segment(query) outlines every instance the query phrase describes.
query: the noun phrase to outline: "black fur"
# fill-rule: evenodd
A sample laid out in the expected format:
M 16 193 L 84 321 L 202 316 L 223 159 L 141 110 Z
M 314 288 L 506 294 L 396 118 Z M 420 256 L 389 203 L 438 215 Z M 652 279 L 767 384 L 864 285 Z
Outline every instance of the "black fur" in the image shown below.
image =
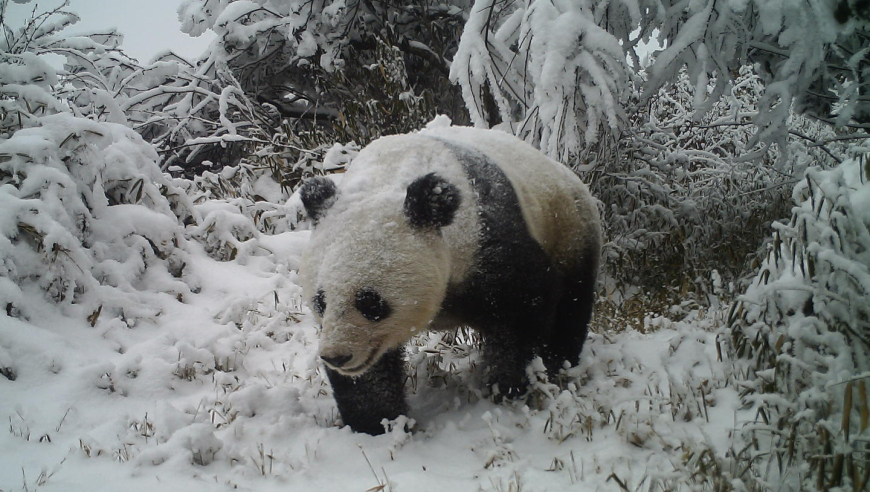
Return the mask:
M 299 195 L 307 214 L 312 221 L 316 223 L 324 214 L 327 209 L 334 203 L 337 191 L 335 183 L 331 180 L 322 176 L 316 176 L 305 180 L 299 190 Z
M 343 375 L 327 367 L 327 373 L 343 423 L 355 431 L 375 435 L 383 434 L 385 429 L 381 422 L 385 419 L 392 420 L 409 412 L 404 393 L 404 358 L 402 349 L 395 349 L 384 354 L 373 367 L 360 376 L 352 377 Z
M 319 289 L 312 300 L 311 305 L 314 310 L 318 315 L 322 317 L 325 311 L 326 307 L 325 294 L 323 290 Z
M 434 173 L 430 173 L 417 179 L 408 186 L 404 206 L 404 211 L 411 225 L 416 228 L 440 228 L 451 224 L 461 203 L 461 197 L 456 187 Z
M 374 290 L 369 288 L 365 288 L 357 292 L 355 298 L 355 308 L 367 319 L 374 322 L 382 320 L 388 317 L 392 312 L 390 305 L 381 297 L 379 293 Z
M 565 276 L 563 282 L 564 289 L 561 294 L 561 298 L 556 308 L 556 316 L 554 325 L 547 344 L 543 348 L 541 354 L 549 374 L 556 375 L 566 360 L 572 366 L 577 364 L 588 334 L 588 325 L 591 319 L 593 308 L 598 256 L 599 252 L 594 250 L 587 250 L 580 262 L 580 267 Z
M 488 368 L 488 382 L 498 389 L 499 395 L 512 397 L 521 394 L 527 385 L 525 369 L 535 354 L 542 356 L 551 375 L 555 375 L 566 359 L 572 366 L 578 363 L 591 315 L 596 270 L 597 252 L 587 252 L 573 271 L 566 271 L 553 264 L 542 248 L 529 234 L 515 190 L 501 169 L 484 154 L 446 142 L 462 165 L 477 196 L 481 233 L 479 254 L 474 272 L 461 284 L 450 286 L 441 310 L 453 319 L 458 319 L 478 330 L 484 338 L 484 358 Z
M 450 285 L 434 326 L 469 325 L 480 332 L 484 339 L 484 358 L 488 368 L 488 381 L 498 392 L 498 398 L 520 396 L 528 384 L 524 369 L 536 354 L 542 356 L 549 373 L 555 375 L 566 360 L 572 365 L 577 364 L 587 335 L 587 326 L 591 316 L 598 252 L 591 249 L 585 252 L 570 272 L 553 263 L 542 248 L 529 234 L 515 190 L 501 169 L 486 155 L 439 139 L 461 163 L 477 199 L 481 233 L 479 250 L 472 273 L 458 285 Z M 327 370 L 343 421 L 355 431 L 376 434 L 383 433 L 382 418 L 393 419 L 407 411 L 403 388 L 405 377 L 401 351 L 397 350 L 385 355 L 372 369 L 355 379 Z M 451 198 L 444 204 L 429 191 L 440 178 L 430 173 L 409 186 L 405 207 L 412 224 L 435 228 L 449 216 L 449 225 L 459 205 L 459 192 L 454 187 L 447 195 L 456 197 L 455 206 Z M 444 183 L 437 183 L 443 193 Z

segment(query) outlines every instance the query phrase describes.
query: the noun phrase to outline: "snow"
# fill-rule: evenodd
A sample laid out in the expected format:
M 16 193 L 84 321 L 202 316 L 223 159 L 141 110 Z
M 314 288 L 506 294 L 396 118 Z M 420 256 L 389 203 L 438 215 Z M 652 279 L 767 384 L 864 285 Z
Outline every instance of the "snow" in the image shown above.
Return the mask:
M 652 78 L 659 79 L 671 73 L 668 66 L 685 50 L 694 43 L 698 42 L 704 35 L 707 28 L 708 20 L 713 8 L 713 1 L 703 5 L 702 9 L 691 12 L 691 16 L 686 22 L 676 39 L 671 42 L 670 46 L 658 55 L 656 62 L 652 70 Z M 774 2 L 766 2 L 771 4 Z M 706 55 L 706 47 L 704 52 Z
M 229 24 L 236 21 L 240 18 L 249 14 L 259 9 L 261 7 L 254 2 L 242 0 L 228 4 L 215 22 L 215 27 L 225 27 Z M 224 33 L 218 30 L 218 34 L 222 34 Z
M 519 481 L 532 490 L 563 490 L 576 480 L 589 487 L 604 486 L 611 472 L 635 484 L 643 475 L 668 464 L 666 448 L 692 442 L 722 445 L 734 421 L 737 401 L 732 389 L 712 392 L 712 416 L 696 416 L 689 423 L 658 412 L 634 411 L 635 405 L 659 406 L 645 389 L 659 386 L 658 398 L 719 371 L 710 333 L 686 333 L 687 326 L 662 330 L 651 336 L 624 335 L 611 342 L 594 335 L 582 366 L 574 372 L 587 382 L 574 393 L 542 386 L 553 394 L 544 410 L 532 410 L 522 404 L 495 405 L 474 395 L 480 384 L 466 357 L 452 363 L 465 366 L 446 375 L 454 381 L 445 388 L 431 388 L 420 382 L 411 402 L 418 432 L 371 437 L 332 427 L 336 413 L 316 363 L 313 321 L 306 311 L 299 324 L 269 320 L 298 301 L 298 288 L 275 270 L 283 255 L 263 259 L 255 269 L 198 258 L 195 273 L 210 279 L 188 305 L 167 300 L 162 320 L 129 328 L 100 323 L 94 329 L 81 322 L 36 326 L 5 317 L 0 325 L 0 344 L 21 359 L 16 381 L 0 380 L 4 396 L 0 409 L 13 431 L 0 437 L 0 489 L 22 486 L 21 469 L 31 484 L 41 470 L 56 470 L 46 489 L 137 490 L 156 485 L 200 490 L 230 488 L 266 490 L 364 490 L 388 479 L 395 490 L 479 490 Z M 588 435 L 568 435 L 580 418 L 592 420 Z M 283 235 L 287 252 L 304 245 L 293 233 Z M 223 320 L 235 317 L 243 325 L 223 324 L 214 316 L 227 307 Z M 622 416 L 622 426 L 606 421 L 601 412 Z M 418 375 L 430 363 L 431 355 L 420 357 Z M 214 361 L 223 348 L 231 362 Z M 547 472 L 558 461 L 564 468 Z
M 538 380 L 530 405 L 522 401 L 497 405 L 484 397 L 477 350 L 466 334 L 451 342 L 446 334 L 422 335 L 413 342 L 408 356 L 415 375 L 408 383 L 415 432 L 405 433 L 400 425 L 384 436 L 372 437 L 336 427 L 337 413 L 317 358 L 317 332 L 313 318 L 302 302 L 296 269 L 309 237 L 308 231 L 255 236 L 259 253 L 241 261 L 216 261 L 194 243 L 189 248 L 187 275 L 198 280 L 199 291 L 185 295 L 183 302 L 147 284 L 160 314 L 128 326 L 120 318 L 101 316 L 94 325 L 49 306 L 28 321 L 0 315 L 0 365 L 15 368 L 15 381 L 0 376 L 0 414 L 10 430 L 0 434 L 0 490 L 32 489 L 49 490 L 263 490 L 365 490 L 385 483 L 392 490 L 504 490 L 521 485 L 524 490 L 565 490 L 580 483 L 589 489 L 613 487 L 612 474 L 634 489 L 647 474 L 665 481 L 679 464 L 671 455 L 693 447 L 725 453 L 737 418 L 738 396 L 714 377 L 728 371 L 728 363 L 718 362 L 712 321 L 696 325 L 651 319 L 649 336 L 633 332 L 591 336 L 580 367 L 571 369 L 560 386 Z M 160 225 L 163 215 L 138 211 L 146 216 L 135 223 Z M 230 215 L 228 207 L 209 206 Z
M 823 465 L 864 445 L 867 430 L 857 428 L 867 402 L 852 398 L 852 381 L 863 390 L 870 364 L 859 336 L 855 348 L 847 330 L 866 332 L 870 301 L 870 190 L 863 148 L 835 170 L 811 169 L 795 190 L 792 222 L 777 225 L 770 254 L 739 305 L 745 326 L 725 324 L 724 277 L 713 271 L 708 310 L 691 310 L 689 301 L 668 311 L 674 319 L 643 313 L 640 331 L 599 320 L 578 366 L 548 380 L 538 359 L 528 369 L 532 391 L 519 401 L 494 404 L 487 396 L 475 334 L 420 333 L 408 346 L 410 416 L 399 418 L 384 436 L 372 437 L 343 429 L 318 358 L 318 327 L 303 299 L 298 270 L 311 233 L 296 220 L 301 201 L 268 176 L 245 164 L 185 181 L 161 174 L 155 148 L 131 130 L 165 113 L 172 122 L 156 128 L 186 144 L 254 142 L 232 114 L 248 100 L 234 85 L 212 90 L 199 82 L 227 75 L 208 68 L 245 53 L 266 52 L 273 32 L 296 48 L 287 66 L 308 64 L 316 54 L 327 72 L 339 68 L 357 13 L 344 2 L 183 0 L 178 11 L 183 30 L 196 37 L 211 29 L 222 37 L 196 67 L 174 57 L 140 67 L 115 50 L 124 38 L 116 30 L 74 38 L 54 34 L 78 17 L 62 12 L 30 33 L 8 30 L 0 73 L 2 133 L 0 137 L 0 396 L 0 490 L 466 490 L 471 491 L 745 489 L 739 480 L 711 483 L 742 467 L 748 480 L 781 480 L 780 487 L 799 489 L 810 478 L 807 456 Z M 835 54 L 858 28 L 856 18 L 841 27 L 820 2 L 730 0 L 715 10 L 710 0 L 691 0 L 670 6 L 646 2 L 502 2 L 478 0 L 473 3 L 451 70 L 476 125 L 486 127 L 493 118 L 481 104 L 487 92 L 495 101 L 504 129 L 517 132 L 552 155 L 586 158 L 582 150 L 622 124 L 629 77 L 622 48 L 637 25 L 647 23 L 642 38 L 658 31 L 668 44 L 653 66 L 652 88 L 671 82 L 685 63 L 692 78 L 697 112 L 725 92 L 724 68 L 745 61 L 745 48 L 777 55 L 759 63 L 773 73 L 757 112 L 738 100 L 739 83 L 729 88 L 735 109 L 713 126 L 755 115 L 766 142 L 784 133 L 792 98 L 809 88 L 832 49 Z M 659 214 L 676 229 L 682 215 L 699 215 L 705 205 L 694 198 L 674 208 L 638 200 L 635 209 Z M 855 115 L 860 84 L 847 78 L 835 83 L 840 123 Z M 342 170 L 360 152 L 357 144 L 335 145 L 312 170 Z M 716 157 L 695 149 L 670 152 L 661 162 L 681 181 L 687 177 L 684 163 Z M 658 231 L 636 226 L 614 241 L 652 252 Z M 635 197 L 646 187 L 668 194 L 642 169 L 616 190 Z M 89 84 L 59 76 L 39 52 L 65 54 L 68 72 Z M 330 175 L 367 199 L 366 175 Z M 743 360 L 730 360 L 726 342 L 741 337 L 753 344 Z M 761 11 L 759 22 L 734 31 L 734 13 Z M 611 276 L 606 290 L 627 299 L 641 287 L 617 285 Z M 840 60 L 855 71 L 867 48 Z M 787 426 L 798 435 L 787 447 L 777 440 Z M 199 118 L 216 104 L 221 125 Z M 463 14 L 458 6 L 432 5 L 450 17 Z M 9 44 L 25 39 L 31 52 L 12 53 Z M 830 452 L 812 444 L 826 429 Z M 797 448 L 783 469 L 779 449 Z M 451 125 L 442 116 L 429 125 L 430 130 Z M 796 175 L 816 163 L 804 156 Z M 732 144 L 736 129 L 721 135 Z
M 42 126 L 21 130 L 0 144 L 5 175 L 22 177 L 0 187 L 0 268 L 0 299 L 6 308 L 0 318 L 0 415 L 9 430 L 0 434 L 0 490 L 282 490 L 459 490 L 561 490 L 582 484 L 589 488 L 607 488 L 617 479 L 634 488 L 652 479 L 674 484 L 693 465 L 671 459 L 672 453 L 711 450 L 723 457 L 738 419 L 738 396 L 718 375 L 731 371 L 730 361 L 718 361 L 714 317 L 677 323 L 660 317 L 648 319 L 649 335 L 632 331 L 592 335 L 581 365 L 548 382 L 539 359 L 528 369 L 534 387 L 527 399 L 496 405 L 486 395 L 477 342 L 473 334 L 420 333 L 408 346 L 410 416 L 402 418 L 382 437 L 357 434 L 343 428 L 318 358 L 318 326 L 303 300 L 298 269 L 311 232 L 295 225 L 298 196 L 284 202 L 278 185 L 257 174 L 237 190 L 264 199 L 255 203 L 241 197 L 220 198 L 209 191 L 212 183 L 230 183 L 251 170 L 231 167 L 190 182 L 160 175 L 153 149 L 125 127 L 59 115 L 41 118 Z M 355 147 L 335 147 L 325 161 L 340 166 L 356 154 Z M 43 249 L 21 239 L 23 223 L 42 236 Z M 363 186 L 364 176 L 346 175 L 350 189 Z M 427 132 L 443 131 L 450 121 L 441 117 Z M 54 243 L 67 254 L 45 261 Z
M 16 57 L 8 57 L 16 61 L 12 63 L 5 62 L 0 63 L 0 81 L 3 85 L 10 84 L 33 84 L 48 87 L 57 83 L 57 74 L 46 62 L 36 55 L 32 53 L 27 52 L 21 54 Z

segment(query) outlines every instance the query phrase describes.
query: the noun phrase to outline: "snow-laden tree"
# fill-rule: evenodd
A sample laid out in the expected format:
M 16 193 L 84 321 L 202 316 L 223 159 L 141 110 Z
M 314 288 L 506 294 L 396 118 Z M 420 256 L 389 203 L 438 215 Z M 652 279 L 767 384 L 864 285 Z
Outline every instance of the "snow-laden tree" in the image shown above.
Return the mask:
M 246 150 L 245 143 L 270 141 L 270 136 L 280 120 L 269 108 L 251 101 L 228 70 L 206 63 L 193 63 L 168 51 L 149 63 L 142 63 L 126 55 L 120 47 L 124 37 L 113 29 L 86 35 L 68 35 L 64 30 L 78 21 L 78 15 L 69 11 L 66 3 L 52 10 L 34 13 L 21 28 L 3 23 L 5 37 L 2 41 L 6 57 L 40 58 L 44 64 L 44 55 L 57 55 L 64 61 L 62 70 L 56 73 L 49 67 L 45 76 L 32 81 L 28 101 L 37 105 L 30 108 L 12 103 L 4 115 L 11 125 L 17 124 L 10 118 L 25 118 L 46 108 L 60 104 L 78 115 L 97 121 L 113 122 L 131 127 L 159 149 L 164 169 L 178 159 L 195 159 L 195 151 L 204 149 L 194 139 L 201 138 L 219 149 L 218 154 L 228 162 L 237 161 Z M 48 84 L 55 88 L 55 95 L 36 98 L 39 87 Z M 198 162 L 212 156 L 200 154 Z
M 457 100 L 446 77 L 449 65 L 448 55 L 454 47 L 463 22 L 462 9 L 468 3 L 460 0 L 454 5 L 425 2 L 305 1 L 250 1 L 184 0 L 178 11 L 183 31 L 196 36 L 210 29 L 218 36 L 215 42 L 198 63 L 198 77 L 204 81 L 220 76 L 232 81 L 233 91 L 226 98 L 247 98 L 252 106 L 259 105 L 278 119 L 268 134 L 278 137 L 267 145 L 267 154 L 293 148 L 311 149 L 336 140 L 363 144 L 383 134 L 404 132 L 419 128 L 436 114 L 435 108 L 455 112 Z M 222 122 L 227 133 L 248 134 L 244 120 L 227 116 Z M 258 134 L 256 144 L 263 144 L 266 136 Z
M 75 57 L 99 51 L 105 56 L 108 45 L 92 36 L 73 38 L 55 37 L 55 33 L 78 18 L 60 9 L 32 17 L 23 28 L 13 29 L 4 24 L 5 35 L 0 42 L 0 112 L 3 128 L 0 143 L 0 305 L 8 316 L 33 319 L 43 316 L 45 302 L 59 305 L 66 315 L 90 320 L 92 326 L 102 319 L 133 326 L 139 319 L 159 316 L 159 309 L 149 302 L 147 291 L 164 292 L 180 300 L 190 294 L 195 281 L 186 277 L 183 226 L 196 222 L 197 214 L 189 198 L 158 169 L 156 151 L 128 126 L 101 120 L 96 114 L 82 115 L 75 95 L 82 94 L 62 77 L 38 55 L 48 52 L 66 52 Z M 92 90 L 93 104 L 111 112 L 108 95 Z M 0 17 L 4 17 L 6 2 L 0 3 Z
M 86 113 L 117 122 L 124 118 L 160 150 L 164 169 L 175 165 L 201 172 L 204 160 L 226 165 L 268 147 L 267 153 L 294 162 L 321 145 L 352 140 L 362 144 L 382 134 L 415 130 L 438 112 L 449 114 L 456 123 L 466 122 L 459 92 L 475 125 L 493 126 L 501 122 L 551 155 L 576 166 L 607 150 L 634 128 L 629 120 L 685 67 L 696 90 L 691 110 L 696 121 L 727 93 L 741 67 L 752 62 L 765 78 L 765 89 L 753 121 L 761 131 L 754 135 L 761 143 L 786 145 L 786 120 L 793 106 L 842 124 L 866 121 L 867 23 L 863 3 L 845 0 L 835 4 L 763 1 L 718 3 L 711 1 L 663 3 L 628 0 L 617 2 L 532 1 L 517 2 L 471 1 L 382 3 L 346 0 L 266 1 L 184 0 L 178 11 L 183 30 L 193 36 L 212 29 L 218 40 L 194 63 L 169 53 L 148 64 L 140 64 L 117 49 L 121 37 L 113 32 L 91 37 L 91 44 L 46 45 L 37 51 L 66 55 L 77 105 L 93 107 Z M 643 78 L 637 76 L 641 61 L 635 48 L 653 36 L 664 46 Z M 641 97 L 633 97 L 634 85 L 640 85 Z
M 492 126 L 501 122 L 511 123 L 513 131 L 559 160 L 579 153 L 582 147 L 596 142 L 603 128 L 617 129 L 624 114 L 624 101 L 631 73 L 618 37 L 601 26 L 604 9 L 599 12 L 588 2 L 552 1 L 502 2 L 482 0 L 472 6 L 450 73 L 451 80 L 459 84 L 475 126 Z M 623 29 L 633 30 L 630 12 L 621 12 Z M 614 10 L 626 5 L 614 3 Z
M 625 114 L 637 107 L 629 96 L 629 82 L 642 64 L 635 48 L 654 38 L 664 49 L 655 55 L 638 103 L 643 106 L 663 87 L 671 85 L 685 66 L 694 88 L 693 117 L 699 119 L 733 87 L 733 80 L 742 66 L 752 63 L 765 78 L 765 89 L 753 118 L 759 142 L 786 147 L 787 121 L 793 108 L 839 124 L 870 124 L 870 6 L 859 0 L 824 1 L 756 0 L 748 1 L 696 0 L 662 1 L 628 0 L 596 2 L 565 0 L 529 0 L 513 2 L 477 0 L 471 9 L 451 71 L 451 79 L 459 84 L 475 125 L 488 127 L 500 121 L 510 124 L 514 132 L 539 145 L 549 155 L 565 160 L 593 158 L 597 147 L 625 126 Z
M 78 19 L 62 7 L 33 18 L 26 46 L 15 49 L 39 54 L 56 54 L 66 58 L 62 96 L 78 113 L 93 119 L 128 124 L 155 145 L 161 156 L 161 168 L 185 170 L 188 175 L 200 174 L 212 164 L 229 165 L 249 156 L 280 173 L 280 167 L 322 158 L 335 140 L 366 143 L 381 134 L 415 130 L 435 115 L 435 105 L 445 107 L 458 102 L 446 77 L 448 63 L 442 54 L 454 46 L 463 20 L 459 8 L 431 7 L 426 4 L 391 5 L 333 2 L 221 2 L 192 0 L 183 3 L 178 12 L 184 30 L 194 36 L 212 28 L 218 40 L 195 62 L 168 52 L 145 64 L 127 57 L 119 47 L 123 37 L 115 31 L 83 37 L 67 37 L 60 31 Z M 283 180 L 288 186 L 299 179 L 297 172 Z M 50 32 L 37 26 L 54 25 Z
M 468 6 L 467 0 L 440 3 L 424 2 L 372 2 L 348 0 L 283 1 L 275 0 L 252 1 L 184 0 L 178 11 L 183 31 L 195 37 L 211 28 L 218 36 L 216 55 L 231 68 L 245 90 L 277 106 L 285 116 L 336 118 L 341 108 L 336 105 L 335 94 L 322 94 L 333 89 L 325 75 L 354 65 L 373 61 L 378 40 L 388 41 L 403 52 L 432 63 L 433 69 L 446 73 L 448 66 L 447 54 L 455 42 L 455 31 L 462 27 L 462 9 Z M 414 81 L 423 79 L 418 72 Z

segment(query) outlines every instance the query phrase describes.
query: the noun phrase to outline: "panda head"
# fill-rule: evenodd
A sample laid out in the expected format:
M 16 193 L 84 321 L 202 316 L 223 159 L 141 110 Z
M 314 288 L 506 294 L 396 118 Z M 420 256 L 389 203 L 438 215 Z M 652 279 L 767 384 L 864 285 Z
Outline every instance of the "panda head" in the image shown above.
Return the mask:
M 299 191 L 305 210 L 315 226 L 304 258 L 301 275 L 305 297 L 321 325 L 320 342 L 320 357 L 330 367 L 346 375 L 354 376 L 364 373 L 386 352 L 407 342 L 414 333 L 425 329 L 439 310 L 445 294 L 450 273 L 450 259 L 440 229 L 451 224 L 461 202 L 460 192 L 455 186 L 434 172 L 404 180 L 399 177 L 380 177 L 375 180 L 389 180 L 389 186 L 365 187 L 368 191 L 339 190 L 330 179 L 319 177 L 305 181 Z

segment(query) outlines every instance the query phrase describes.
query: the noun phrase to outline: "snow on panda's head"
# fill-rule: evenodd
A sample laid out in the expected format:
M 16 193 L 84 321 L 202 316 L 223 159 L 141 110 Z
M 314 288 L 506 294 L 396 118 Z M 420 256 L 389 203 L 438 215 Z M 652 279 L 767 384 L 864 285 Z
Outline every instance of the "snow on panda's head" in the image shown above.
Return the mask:
M 357 375 L 365 372 L 387 351 L 403 344 L 416 332 L 425 330 L 439 309 L 445 294 L 450 273 L 449 253 L 440 232 L 441 228 L 451 223 L 462 199 L 449 168 L 434 165 L 443 155 L 420 139 L 392 137 L 379 140 L 362 151 L 349 168 L 339 190 L 327 177 L 307 180 L 299 192 L 308 215 L 316 224 L 303 260 L 302 281 L 306 298 L 321 324 L 320 356 L 329 366 L 347 375 Z

